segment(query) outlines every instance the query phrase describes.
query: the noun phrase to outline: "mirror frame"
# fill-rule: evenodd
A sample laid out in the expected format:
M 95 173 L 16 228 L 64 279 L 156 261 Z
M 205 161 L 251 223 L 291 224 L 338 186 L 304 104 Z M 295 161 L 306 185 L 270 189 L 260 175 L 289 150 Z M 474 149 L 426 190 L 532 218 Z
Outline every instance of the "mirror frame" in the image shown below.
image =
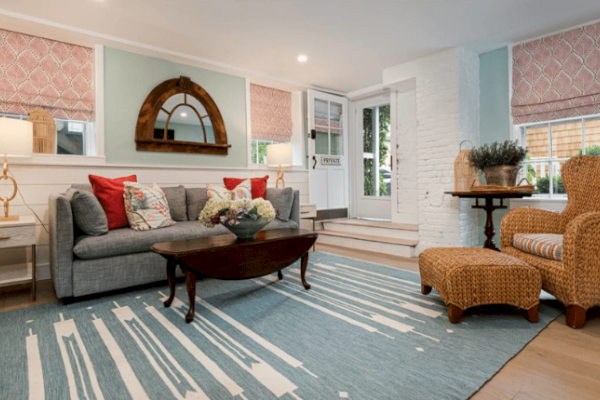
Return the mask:
M 209 94 L 200 86 L 195 83 L 188 77 L 181 76 L 163 82 L 154 88 L 146 98 L 140 110 L 137 122 L 135 138 L 136 150 L 147 151 L 197 153 L 221 155 L 228 155 L 228 148 L 232 146 L 227 143 L 227 135 L 222 116 L 216 104 Z M 174 95 L 181 93 L 186 94 L 197 99 L 204 107 L 212 123 L 216 143 L 180 141 L 169 139 L 165 136 L 161 139 L 154 138 L 154 129 L 158 114 L 167 100 Z

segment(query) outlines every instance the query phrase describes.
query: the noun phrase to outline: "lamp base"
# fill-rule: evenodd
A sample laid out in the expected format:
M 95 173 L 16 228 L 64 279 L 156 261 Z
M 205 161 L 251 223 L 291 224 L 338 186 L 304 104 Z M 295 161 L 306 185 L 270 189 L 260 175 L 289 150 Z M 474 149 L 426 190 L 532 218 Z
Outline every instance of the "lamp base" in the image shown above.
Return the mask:
M 16 216 L 0 216 L 0 222 L 15 221 L 19 221 L 20 219 L 18 215 L 14 215 Z
M 280 180 L 282 184 L 282 188 L 285 188 L 285 182 L 283 178 L 284 176 L 283 169 L 282 171 L 281 164 L 277 173 L 276 188 L 279 188 L 279 184 Z

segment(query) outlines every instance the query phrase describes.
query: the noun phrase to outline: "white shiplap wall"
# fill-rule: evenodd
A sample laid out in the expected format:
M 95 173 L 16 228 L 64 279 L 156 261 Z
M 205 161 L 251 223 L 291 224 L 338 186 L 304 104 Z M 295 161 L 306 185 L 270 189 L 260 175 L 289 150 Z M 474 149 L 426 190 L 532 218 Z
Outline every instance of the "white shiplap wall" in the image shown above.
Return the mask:
M 217 168 L 152 166 L 112 165 L 80 166 L 74 165 L 31 165 L 10 163 L 10 171 L 18 183 L 20 192 L 27 203 L 47 226 L 48 222 L 48 198 L 50 194 L 63 193 L 74 183 L 89 183 L 88 174 L 114 178 L 135 174 L 142 185 L 156 183 L 163 187 L 182 185 L 186 187 L 204 187 L 208 183 L 223 185 L 223 177 L 237 177 L 241 178 L 270 176 L 267 187 L 275 187 L 276 171 L 262 168 L 233 168 L 229 169 Z M 48 248 L 49 238 L 45 229 L 38 221 L 36 227 L 38 280 L 49 279 Z M 308 203 L 308 172 L 300 168 L 285 171 L 286 187 L 291 187 L 300 191 L 300 203 Z M 0 268 L 10 265 L 25 263 L 25 251 L 5 250 L 0 253 Z M 10 204 L 10 215 L 32 215 L 31 211 L 26 206 L 19 195 Z M 2 196 L 7 188 L 2 187 Z

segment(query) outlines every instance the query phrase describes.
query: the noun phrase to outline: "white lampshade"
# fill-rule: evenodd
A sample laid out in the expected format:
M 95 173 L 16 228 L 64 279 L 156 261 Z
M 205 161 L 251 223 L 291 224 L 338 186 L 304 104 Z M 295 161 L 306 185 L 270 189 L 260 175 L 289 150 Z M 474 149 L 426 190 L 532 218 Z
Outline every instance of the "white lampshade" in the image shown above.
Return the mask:
M 33 150 L 33 124 L 29 121 L 14 119 L 12 118 L 0 117 L 0 154 L 4 154 L 12 156 L 18 156 L 31 157 Z
M 293 149 L 291 144 L 279 143 L 281 144 L 272 144 L 267 146 L 267 165 L 273 167 L 275 166 L 288 167 L 292 165 L 293 155 Z

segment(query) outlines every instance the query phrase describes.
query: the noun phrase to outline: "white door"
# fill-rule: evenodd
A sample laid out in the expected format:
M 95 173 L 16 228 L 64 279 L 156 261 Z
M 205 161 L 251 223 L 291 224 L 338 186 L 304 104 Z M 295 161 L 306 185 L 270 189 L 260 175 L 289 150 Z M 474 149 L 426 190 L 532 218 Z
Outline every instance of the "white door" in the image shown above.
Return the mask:
M 346 98 L 308 89 L 309 150 L 309 166 L 310 202 L 316 205 L 318 210 L 348 208 L 349 191 L 348 178 L 348 114 L 347 110 L 348 102 Z
M 390 97 L 389 92 L 375 97 L 357 101 L 353 108 L 355 112 L 353 126 L 356 133 L 355 138 L 356 157 L 355 161 L 357 166 L 355 181 L 356 216 L 360 218 L 391 220 L 391 200 L 392 190 L 396 189 L 392 183 L 393 179 L 392 140 L 390 121 L 391 116 L 390 109 Z

